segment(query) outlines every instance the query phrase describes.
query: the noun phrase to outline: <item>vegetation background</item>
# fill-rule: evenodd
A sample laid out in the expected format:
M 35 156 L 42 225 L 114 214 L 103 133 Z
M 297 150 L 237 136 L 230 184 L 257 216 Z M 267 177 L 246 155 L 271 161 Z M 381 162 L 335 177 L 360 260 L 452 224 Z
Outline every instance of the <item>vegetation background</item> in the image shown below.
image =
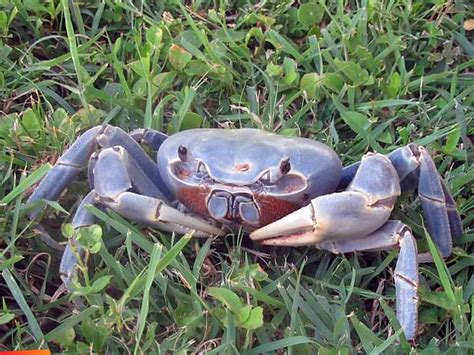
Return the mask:
M 319 351 L 324 354 L 367 352 L 472 353 L 474 349 L 474 309 L 473 188 L 472 150 L 474 85 L 474 5 L 468 0 L 297 1 L 293 0 L 230 1 L 222 0 L 163 1 L 57 0 L 0 0 L 0 273 L 0 350 L 46 348 L 56 351 L 113 353 L 188 352 L 238 353 L 305 353 Z M 367 151 L 387 153 L 412 141 L 427 147 L 455 197 L 467 233 L 455 243 L 454 254 L 444 262 L 421 265 L 419 337 L 412 345 L 405 340 L 394 315 L 394 287 L 392 274 L 398 252 L 338 256 L 307 248 L 272 249 L 256 246 L 240 235 L 212 241 L 178 238 L 133 225 L 114 214 L 95 211 L 103 223 L 82 232 L 90 261 L 81 268 L 74 296 L 65 293 L 58 275 L 58 265 L 69 230 L 67 224 L 88 186 L 81 178 L 57 204 L 47 204 L 41 225 L 27 219 L 24 201 L 34 186 L 78 135 L 90 127 L 107 122 L 126 128 L 151 127 L 170 133 L 194 127 L 258 127 L 285 135 L 298 135 L 322 141 L 334 148 L 346 165 L 356 161 Z M 417 196 L 403 196 L 392 215 L 411 226 L 422 250 L 428 248 Z

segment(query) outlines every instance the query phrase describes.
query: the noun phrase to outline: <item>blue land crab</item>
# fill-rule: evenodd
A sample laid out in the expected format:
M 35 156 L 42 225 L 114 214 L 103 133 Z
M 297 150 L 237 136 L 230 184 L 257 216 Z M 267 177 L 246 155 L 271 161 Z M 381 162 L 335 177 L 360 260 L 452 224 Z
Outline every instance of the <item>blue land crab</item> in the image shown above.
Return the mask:
M 409 227 L 399 221 L 389 220 L 394 204 L 403 190 L 417 187 L 428 229 L 443 256 L 450 256 L 452 248 L 452 238 L 462 234 L 462 225 L 453 199 L 426 149 L 411 143 L 386 155 L 367 153 L 360 162 L 344 168 L 335 152 L 326 145 L 309 139 L 285 137 L 255 129 L 224 130 L 220 129 L 197 129 L 180 132 L 169 137 L 157 131 L 141 128 L 130 133 L 108 124 L 89 129 L 69 148 L 30 196 L 29 201 L 41 199 L 56 200 L 82 169 L 88 165 L 90 191 L 80 204 L 72 222 L 74 229 L 96 223 L 94 216 L 84 207 L 91 205 L 106 207 L 135 222 L 178 233 L 193 231 L 196 236 L 223 235 L 225 228 L 242 228 L 250 234 L 250 238 L 263 244 L 278 246 L 299 246 L 310 245 L 335 253 L 400 248 L 395 274 L 398 319 L 408 339 L 416 336 L 418 296 L 418 257 L 416 243 Z M 70 284 L 77 262 L 72 246 L 68 245 L 61 261 L 60 272 L 66 285 Z M 140 146 L 146 145 L 158 152 L 155 163 Z

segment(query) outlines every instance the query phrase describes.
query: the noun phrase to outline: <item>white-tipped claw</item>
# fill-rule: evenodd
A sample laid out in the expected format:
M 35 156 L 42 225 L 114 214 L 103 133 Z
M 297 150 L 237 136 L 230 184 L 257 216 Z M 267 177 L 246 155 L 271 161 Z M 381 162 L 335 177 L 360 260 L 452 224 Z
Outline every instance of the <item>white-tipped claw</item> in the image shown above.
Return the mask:
M 313 233 L 316 225 L 314 209 L 311 203 L 308 205 L 288 215 L 281 219 L 261 228 L 256 230 L 250 234 L 250 238 L 262 244 L 269 245 L 294 246 L 299 246 L 311 244 L 318 242 L 317 238 Z
M 190 229 L 194 229 L 198 232 L 202 232 L 206 233 L 210 235 L 221 235 L 225 232 L 212 225 L 204 220 L 185 214 L 174 208 L 162 203 L 158 209 L 157 213 L 157 217 L 160 222 L 164 223 L 168 223 L 177 224 Z

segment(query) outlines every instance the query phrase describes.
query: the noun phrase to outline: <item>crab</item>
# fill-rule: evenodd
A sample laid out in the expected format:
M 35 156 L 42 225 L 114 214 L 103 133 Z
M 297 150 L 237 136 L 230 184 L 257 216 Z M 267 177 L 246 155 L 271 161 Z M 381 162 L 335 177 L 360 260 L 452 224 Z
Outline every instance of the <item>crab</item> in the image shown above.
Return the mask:
M 41 199 L 56 200 L 82 169 L 87 166 L 90 191 L 81 202 L 72 221 L 73 228 L 95 224 L 96 218 L 85 206 L 94 205 L 100 208 L 108 208 L 137 223 L 176 233 L 193 232 L 195 236 L 207 237 L 225 234 L 227 229 L 243 228 L 253 240 L 261 244 L 275 246 L 311 246 L 334 253 L 400 249 L 394 274 L 396 291 L 397 318 L 408 339 L 415 339 L 417 329 L 418 285 L 418 264 L 424 257 L 418 255 L 416 242 L 409 227 L 400 221 L 389 219 L 400 192 L 417 188 L 428 230 L 443 257 L 448 257 L 452 250 L 452 240 L 463 233 L 461 221 L 454 200 L 425 148 L 412 144 L 397 149 L 387 155 L 368 153 L 359 162 L 344 168 L 337 154 L 325 144 L 304 138 L 286 137 L 256 129 L 192 129 L 169 136 L 150 129 L 140 129 L 127 133 L 119 127 L 101 125 L 90 129 L 78 138 L 48 173 L 29 198 L 30 202 Z M 73 240 L 67 245 L 61 261 L 60 273 L 64 283 L 69 287 L 77 265 L 76 255 L 83 253 Z M 158 152 L 156 162 L 149 157 L 142 145 Z

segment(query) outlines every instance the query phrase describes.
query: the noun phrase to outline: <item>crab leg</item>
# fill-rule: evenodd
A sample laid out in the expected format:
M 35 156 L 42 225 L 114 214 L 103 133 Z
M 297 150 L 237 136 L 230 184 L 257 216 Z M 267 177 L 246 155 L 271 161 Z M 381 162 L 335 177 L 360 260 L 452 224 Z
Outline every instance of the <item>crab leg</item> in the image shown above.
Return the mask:
M 463 231 L 461 220 L 456 208 L 455 202 L 445 183 L 437 171 L 433 161 L 430 155 L 425 148 L 410 143 L 410 145 L 400 148 L 392 152 L 388 156 L 399 175 L 401 184 L 403 190 L 409 190 L 418 184 L 418 191 L 423 209 L 423 214 L 427 224 L 427 228 L 444 257 L 448 257 L 451 253 L 452 249 L 452 239 L 462 237 Z M 356 163 L 343 170 L 340 187 L 344 186 L 355 174 L 360 163 Z
M 75 248 L 80 257 L 83 257 L 83 249 L 76 243 L 74 238 L 66 246 L 65 250 L 62 257 L 59 270 L 61 278 L 66 287 L 69 289 L 77 264 L 76 255 L 73 248 Z M 77 210 L 71 223 L 74 229 L 76 229 L 92 225 L 97 221 L 96 217 L 90 212 L 88 211 L 86 207 L 92 205 L 96 206 L 100 208 L 97 204 L 97 193 L 92 189 L 81 202 Z M 76 244 L 74 247 L 73 244 Z
M 41 182 L 29 198 L 28 202 L 36 201 L 40 199 L 57 200 L 60 194 L 75 178 L 86 164 L 92 151 L 94 151 L 97 145 L 96 140 L 97 136 L 103 128 L 98 126 L 90 129 L 80 136 L 74 144 L 67 150 L 65 154 L 61 156 L 54 167 Z
M 428 229 L 435 242 L 438 246 L 443 257 L 447 257 L 451 255 L 452 249 L 452 243 L 451 224 L 457 225 L 455 220 L 450 221 L 446 203 L 446 197 L 443 190 L 442 183 L 433 161 L 424 148 L 419 147 L 420 169 L 418 191 L 421 201 Z M 455 227 L 459 230 L 463 227 Z M 459 218 L 459 225 L 461 223 Z M 451 200 L 453 198 L 449 196 Z
M 459 239 L 464 233 L 461 219 L 457 209 L 456 203 L 450 192 L 443 179 L 440 179 L 442 186 L 443 191 L 445 198 L 446 208 L 448 215 L 449 223 L 452 237 L 455 239 Z
M 406 176 L 414 175 L 418 180 L 418 192 L 422 203 L 424 215 L 428 229 L 435 242 L 438 246 L 443 257 L 447 257 L 451 254 L 452 248 L 452 239 L 460 237 L 463 233 L 463 229 L 460 217 L 456 209 L 454 200 L 440 175 L 437 170 L 431 157 L 425 148 L 412 144 L 408 146 L 400 148 L 390 154 L 389 158 L 399 173 L 406 174 Z
M 149 147 L 155 151 L 157 151 L 161 145 L 168 137 L 167 135 L 159 131 L 151 129 L 145 129 L 141 128 L 133 131 L 128 134 L 141 145 L 145 145 Z
M 419 301 L 418 294 L 418 271 L 417 248 L 416 242 L 409 228 L 405 226 L 405 229 L 399 242 L 400 249 L 395 270 L 396 303 L 397 317 L 401 326 L 405 333 L 407 339 L 411 340 L 415 338 L 418 320 L 418 305 Z
M 346 191 L 320 196 L 312 200 L 310 204 L 296 211 L 277 221 L 250 233 L 251 238 L 268 245 L 293 246 L 313 245 L 328 240 L 343 240 L 370 234 L 382 226 L 388 219 L 393 208 L 395 202 L 400 193 L 400 189 L 398 175 L 387 157 L 377 154 L 369 154 L 364 157 L 358 170 L 353 180 Z
M 112 147 L 118 145 L 124 147 L 136 163 L 146 175 L 161 192 L 162 198 L 171 198 L 170 194 L 166 189 L 164 184 L 158 172 L 157 167 L 151 158 L 147 155 L 136 141 L 120 128 L 107 125 L 92 127 L 78 138 L 76 142 L 61 156 L 54 167 L 41 182 L 29 198 L 29 202 L 41 199 L 54 200 L 58 199 L 60 194 L 74 179 L 85 166 L 93 153 L 98 147 L 105 148 Z
M 80 204 L 72 223 L 73 227 L 77 228 L 93 224 L 96 220 L 95 216 L 88 211 L 86 207 L 91 204 L 100 207 L 108 207 L 126 218 L 166 231 L 176 232 L 182 234 L 193 232 L 197 236 L 205 236 L 218 235 L 222 233 L 220 229 L 199 218 L 185 214 L 174 208 L 167 205 L 165 200 L 160 198 L 161 193 L 123 147 L 116 146 L 101 151 L 94 166 L 93 179 L 94 190 L 89 193 Z M 66 286 L 70 286 L 77 264 L 74 247 L 82 258 L 83 251 L 73 238 L 66 248 L 61 261 L 60 271 L 62 279 Z
M 328 250 L 334 253 L 344 253 L 360 251 L 367 251 L 388 250 L 400 247 L 399 254 L 394 274 L 396 291 L 396 303 L 397 317 L 408 340 L 415 339 L 418 314 L 418 267 L 416 242 L 409 228 L 401 222 L 390 220 L 379 229 L 373 233 L 367 236 L 348 240 L 341 240 L 330 242 L 324 242 L 316 245 L 317 248 Z

